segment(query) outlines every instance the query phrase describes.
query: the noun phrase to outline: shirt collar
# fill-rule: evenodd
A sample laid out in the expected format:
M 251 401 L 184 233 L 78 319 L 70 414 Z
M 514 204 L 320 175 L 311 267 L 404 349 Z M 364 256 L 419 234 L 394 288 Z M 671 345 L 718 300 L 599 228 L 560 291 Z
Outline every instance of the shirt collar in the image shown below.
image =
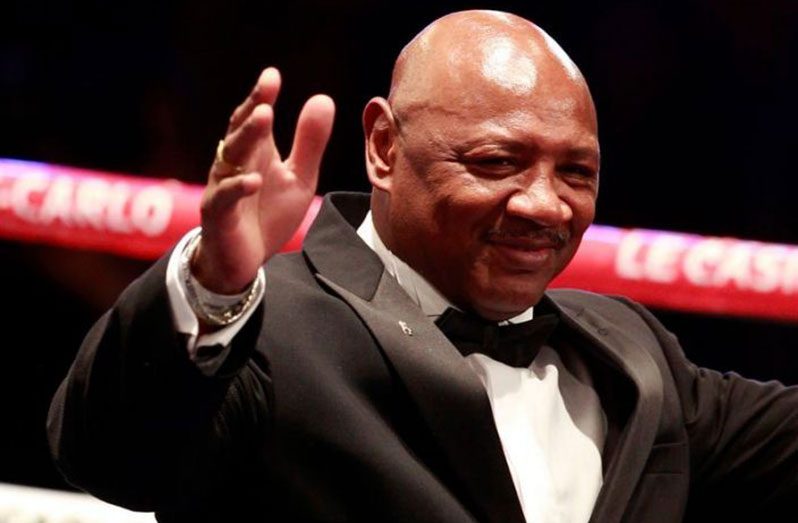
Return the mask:
M 416 304 L 421 308 L 425 315 L 436 320 L 448 307 L 455 307 L 425 279 L 413 269 L 389 250 L 382 241 L 374 226 L 371 212 L 370 210 L 357 230 L 357 234 L 380 258 L 389 274 L 395 278 L 399 284 Z M 533 316 L 533 306 L 519 315 L 500 324 L 512 323 L 513 324 L 531 320 Z

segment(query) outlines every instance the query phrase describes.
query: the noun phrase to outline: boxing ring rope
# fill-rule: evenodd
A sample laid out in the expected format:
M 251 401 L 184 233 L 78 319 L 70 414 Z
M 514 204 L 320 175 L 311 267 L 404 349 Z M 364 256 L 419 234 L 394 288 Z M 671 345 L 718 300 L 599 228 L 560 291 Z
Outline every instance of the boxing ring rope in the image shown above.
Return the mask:
M 593 225 L 586 233 L 580 249 L 571 264 L 553 283 L 553 287 L 574 287 L 608 294 L 621 294 L 651 306 L 691 312 L 751 317 L 798 322 L 798 246 L 660 231 Z M 117 255 L 145 259 L 157 258 L 173 245 L 185 232 L 199 223 L 199 205 L 202 187 L 171 180 L 150 179 L 18 160 L 0 159 L 0 238 L 109 252 Z M 320 199 L 316 198 L 301 226 L 283 250 L 297 250 L 319 207 Z

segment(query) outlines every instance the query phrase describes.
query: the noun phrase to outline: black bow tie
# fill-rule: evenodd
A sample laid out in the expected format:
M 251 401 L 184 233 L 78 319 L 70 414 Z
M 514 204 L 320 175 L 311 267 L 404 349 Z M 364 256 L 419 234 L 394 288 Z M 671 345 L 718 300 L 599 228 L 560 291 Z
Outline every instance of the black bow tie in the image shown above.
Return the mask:
M 496 323 L 487 321 L 472 314 L 465 313 L 453 308 L 449 308 L 434 322 L 452 343 L 465 356 L 474 353 L 481 353 L 513 367 L 529 367 L 542 346 L 556 327 L 559 320 L 556 314 L 544 314 L 522 323 L 500 326 Z

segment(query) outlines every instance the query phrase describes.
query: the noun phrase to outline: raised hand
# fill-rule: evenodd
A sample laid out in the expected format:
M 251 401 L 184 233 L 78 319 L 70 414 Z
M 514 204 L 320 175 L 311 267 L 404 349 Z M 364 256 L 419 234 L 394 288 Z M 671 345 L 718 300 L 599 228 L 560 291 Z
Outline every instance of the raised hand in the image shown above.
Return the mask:
M 223 294 L 233 294 L 241 291 L 253 281 L 260 266 L 286 243 L 298 227 L 306 213 L 316 189 L 321 158 L 331 133 L 335 109 L 333 101 L 326 95 L 314 95 L 305 104 L 298 119 L 291 152 L 284 161 L 275 146 L 272 132 L 273 106 L 280 90 L 281 78 L 276 68 L 267 68 L 262 72 L 254 89 L 248 97 L 232 114 L 220 153 L 211 168 L 201 207 L 202 238 L 192 260 L 192 272 L 201 284 L 209 290 Z

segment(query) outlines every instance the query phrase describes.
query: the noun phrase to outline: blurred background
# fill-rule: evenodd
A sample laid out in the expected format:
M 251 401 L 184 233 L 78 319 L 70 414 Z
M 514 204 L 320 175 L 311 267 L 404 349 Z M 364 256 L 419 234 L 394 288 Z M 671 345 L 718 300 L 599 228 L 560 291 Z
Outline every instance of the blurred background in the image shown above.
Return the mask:
M 360 111 L 369 97 L 386 94 L 393 60 L 404 44 L 434 18 L 453 10 L 479 7 L 509 10 L 539 23 L 561 44 L 581 68 L 592 89 L 599 115 L 603 163 L 597 223 L 627 227 L 641 227 L 798 244 L 798 146 L 796 89 L 798 53 L 798 1 L 749 2 L 722 0 L 617 1 L 393 2 L 370 0 L 260 2 L 238 1 L 131 2 L 12 0 L 0 24 L 0 156 L 201 183 L 232 109 L 246 95 L 263 67 L 276 64 L 283 73 L 284 85 L 277 108 L 276 134 L 286 152 L 298 110 L 307 96 L 323 91 L 337 100 L 338 114 L 318 191 L 369 189 L 364 175 Z M 49 460 L 44 429 L 48 403 L 90 325 L 148 263 L 103 254 L 0 240 L 0 266 L 2 363 L 0 373 L 0 482 L 68 489 Z M 700 365 L 798 385 L 798 329 L 794 324 L 655 311 L 680 338 L 689 356 Z

